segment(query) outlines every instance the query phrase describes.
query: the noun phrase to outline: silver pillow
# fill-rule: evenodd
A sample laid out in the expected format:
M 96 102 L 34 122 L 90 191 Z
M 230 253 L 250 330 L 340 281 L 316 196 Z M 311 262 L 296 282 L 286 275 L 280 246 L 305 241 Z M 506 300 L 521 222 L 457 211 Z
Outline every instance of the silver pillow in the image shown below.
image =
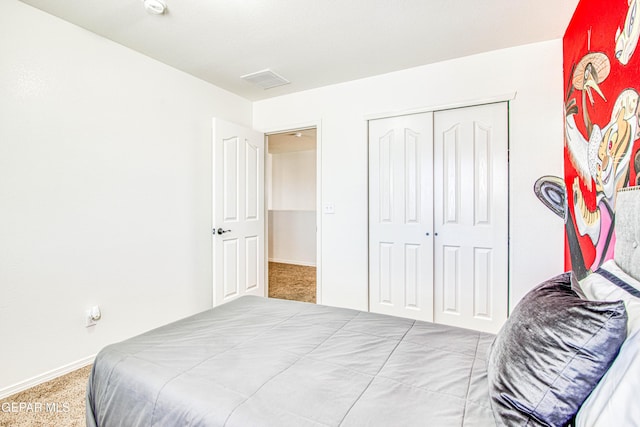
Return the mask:
M 491 346 L 487 367 L 492 408 L 497 425 L 564 426 L 574 417 L 581 405 L 613 362 L 626 336 L 627 315 L 623 302 L 598 302 L 581 299 L 571 288 L 571 273 L 565 273 L 541 284 L 528 293 L 515 308 Z

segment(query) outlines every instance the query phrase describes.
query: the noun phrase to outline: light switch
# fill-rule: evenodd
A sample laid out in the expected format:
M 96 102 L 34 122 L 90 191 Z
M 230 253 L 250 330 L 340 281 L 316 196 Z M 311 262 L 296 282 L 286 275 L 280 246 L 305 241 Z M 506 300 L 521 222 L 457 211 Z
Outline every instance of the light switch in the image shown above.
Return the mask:
M 334 214 L 335 212 L 335 205 L 332 203 L 327 203 L 323 204 L 323 213 L 326 214 Z

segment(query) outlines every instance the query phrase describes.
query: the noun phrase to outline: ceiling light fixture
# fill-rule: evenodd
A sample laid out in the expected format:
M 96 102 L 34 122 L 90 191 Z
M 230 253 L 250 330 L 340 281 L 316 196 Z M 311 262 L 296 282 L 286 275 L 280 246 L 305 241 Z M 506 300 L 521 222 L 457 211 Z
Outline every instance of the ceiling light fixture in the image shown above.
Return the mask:
M 161 15 L 165 13 L 166 11 L 166 6 L 164 2 L 160 0 L 143 0 L 143 4 L 146 11 L 151 14 L 157 15 Z

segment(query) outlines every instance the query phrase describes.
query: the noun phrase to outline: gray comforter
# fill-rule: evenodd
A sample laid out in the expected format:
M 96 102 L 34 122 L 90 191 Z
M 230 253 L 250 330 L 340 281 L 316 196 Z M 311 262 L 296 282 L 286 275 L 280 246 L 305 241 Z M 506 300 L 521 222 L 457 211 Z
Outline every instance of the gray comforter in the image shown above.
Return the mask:
M 318 305 L 254 297 L 245 297 L 105 348 L 97 356 L 87 389 L 87 426 L 118 426 L 409 426 L 495 426 L 489 402 L 484 356 L 494 336 L 488 334 L 401 318 Z

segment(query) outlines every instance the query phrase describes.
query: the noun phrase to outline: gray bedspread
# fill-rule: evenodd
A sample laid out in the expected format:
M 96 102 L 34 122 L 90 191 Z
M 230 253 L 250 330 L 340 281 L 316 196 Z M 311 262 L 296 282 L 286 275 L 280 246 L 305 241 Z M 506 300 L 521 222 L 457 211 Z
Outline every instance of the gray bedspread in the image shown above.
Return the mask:
M 390 426 L 495 426 L 490 406 L 485 366 L 486 351 L 494 337 L 490 334 L 382 315 L 310 304 L 256 297 L 245 297 L 105 348 L 97 356 L 87 389 L 87 426 L 121 426 Z

